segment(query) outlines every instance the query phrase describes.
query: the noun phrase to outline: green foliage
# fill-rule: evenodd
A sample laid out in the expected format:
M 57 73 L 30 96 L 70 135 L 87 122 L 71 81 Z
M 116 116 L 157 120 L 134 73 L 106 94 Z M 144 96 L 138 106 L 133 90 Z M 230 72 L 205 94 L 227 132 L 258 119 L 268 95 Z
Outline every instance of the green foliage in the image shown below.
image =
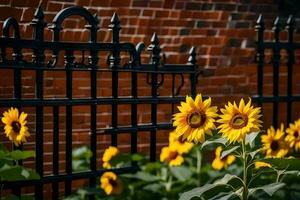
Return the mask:
M 139 154 L 130 155 L 121 153 L 114 157 L 110 162 L 113 167 L 127 166 L 133 161 L 138 164 L 140 170 L 132 174 L 122 174 L 117 177 L 123 182 L 124 190 L 121 195 L 106 195 L 100 187 L 94 188 L 84 188 L 80 189 L 66 200 L 88 199 L 89 195 L 96 195 L 96 199 L 117 200 L 150 200 L 154 199 L 159 200 L 191 200 L 195 199 L 210 200 L 239 200 L 247 199 L 251 200 L 260 199 L 274 199 L 283 200 L 287 195 L 291 200 L 296 200 L 300 193 L 300 170 L 300 163 L 299 159 L 275 158 L 264 159 L 262 154 L 259 133 L 254 132 L 247 135 L 243 145 L 238 143 L 230 144 L 225 138 L 220 138 L 216 135 L 212 137 L 201 145 L 195 145 L 189 153 L 184 155 L 185 162 L 180 166 L 168 166 L 167 164 L 159 162 L 148 162 L 149 158 L 145 155 Z M 213 155 L 211 151 L 222 144 L 224 150 L 221 152 L 221 159 L 225 159 L 229 155 L 236 155 L 236 161 L 227 168 L 217 171 L 212 168 L 210 159 L 202 155 Z M 83 152 L 88 152 L 87 146 L 82 149 L 75 151 L 77 156 L 75 160 L 82 160 L 88 163 L 91 154 Z M 272 164 L 272 168 L 265 168 L 255 169 L 254 164 L 257 160 Z
M 89 170 L 90 166 L 90 160 L 92 156 L 92 153 L 90 149 L 86 146 L 82 146 L 75 149 L 73 149 L 72 154 L 72 165 L 73 171 L 75 171 L 76 172 Z
M 15 181 L 34 180 L 40 179 L 40 176 L 33 170 L 20 165 L 18 165 L 18 161 L 36 157 L 35 156 L 35 152 L 33 151 L 22 151 L 20 150 L 8 151 L 3 144 L 0 144 L 0 180 L 4 186 L 7 182 Z M 23 195 L 20 197 L 18 197 L 14 195 L 9 195 L 5 197 L 2 199 L 7 200 L 30 200 L 35 199 L 31 196 L 27 195 Z

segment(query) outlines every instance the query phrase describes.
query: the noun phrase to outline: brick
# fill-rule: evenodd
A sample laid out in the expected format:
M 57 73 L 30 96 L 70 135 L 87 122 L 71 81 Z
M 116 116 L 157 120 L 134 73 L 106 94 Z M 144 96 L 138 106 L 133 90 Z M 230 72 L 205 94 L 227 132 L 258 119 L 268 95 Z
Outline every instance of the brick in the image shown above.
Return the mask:
M 165 0 L 163 6 L 165 8 L 173 8 L 175 4 L 175 0 Z
M 47 7 L 47 11 L 50 11 L 55 12 L 53 11 L 59 12 L 62 8 L 62 4 L 49 2 Z
M 8 7 L 0 7 L 0 20 L 1 20 L 5 21 L 4 20 L 10 17 L 13 17 L 19 21 L 22 15 L 22 9 L 18 8 Z
M 109 7 L 111 0 L 92 0 L 91 2 L 91 6 L 96 6 L 105 7 Z
M 133 0 L 132 5 L 134 7 L 148 7 L 148 5 L 149 1 L 147 0 Z
M 31 22 L 34 17 L 35 9 L 31 8 L 27 8 L 23 10 L 23 13 L 20 21 L 23 22 Z
M 188 10 L 200 10 L 201 8 L 201 4 L 199 3 L 188 2 L 187 4 L 186 2 L 186 7 L 184 7 Z
M 131 2 L 131 0 L 124 0 L 120 1 L 112 0 L 110 6 L 113 7 L 126 7 L 130 6 Z

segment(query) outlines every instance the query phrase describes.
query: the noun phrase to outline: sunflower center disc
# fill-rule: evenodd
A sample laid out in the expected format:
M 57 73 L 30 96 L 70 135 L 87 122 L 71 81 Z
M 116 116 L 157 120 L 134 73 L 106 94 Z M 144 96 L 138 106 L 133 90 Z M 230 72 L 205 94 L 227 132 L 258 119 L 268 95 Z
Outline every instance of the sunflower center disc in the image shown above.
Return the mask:
M 276 151 L 279 147 L 278 141 L 272 141 L 271 146 L 270 146 L 273 151 Z
M 19 122 L 15 121 L 13 121 L 11 125 L 13 130 L 15 133 L 19 133 L 21 128 L 21 124 Z
M 299 132 L 297 131 L 294 132 L 294 137 L 297 138 L 298 138 L 299 134 Z
M 238 129 L 242 128 L 246 126 L 248 122 L 248 120 L 247 116 L 239 114 L 236 115 L 232 117 L 234 118 L 232 118 L 230 123 L 231 125 L 234 129 Z
M 112 184 L 113 188 L 117 186 L 117 181 L 113 180 L 114 179 L 109 179 L 109 182 L 111 186 Z
M 169 160 L 173 160 L 176 159 L 177 155 L 178 157 L 178 153 L 175 151 L 171 151 L 173 152 L 170 152 L 169 156 Z
M 193 128 L 197 128 L 204 124 L 205 120 L 205 115 L 204 115 L 199 112 L 193 112 L 195 113 L 191 113 L 190 116 L 189 114 L 187 120 L 189 125 Z

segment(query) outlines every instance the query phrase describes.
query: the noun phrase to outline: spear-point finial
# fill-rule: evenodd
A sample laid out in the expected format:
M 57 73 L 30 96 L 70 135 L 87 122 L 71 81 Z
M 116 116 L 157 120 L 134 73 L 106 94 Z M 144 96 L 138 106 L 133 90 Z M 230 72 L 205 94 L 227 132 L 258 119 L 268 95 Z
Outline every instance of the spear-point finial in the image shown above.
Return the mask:
M 158 37 L 156 33 L 154 33 L 151 38 L 151 43 L 148 48 L 148 51 L 152 51 L 151 62 L 153 64 L 158 65 L 160 60 L 160 55 L 161 49 L 159 44 L 160 42 Z
M 34 19 L 33 17 L 32 24 L 35 25 L 41 25 L 45 27 L 46 26 L 46 22 L 44 20 L 44 13 L 41 7 L 38 7 L 35 12 L 34 15 Z
M 116 12 L 115 11 L 112 17 L 110 22 L 112 23 L 109 25 L 109 28 L 119 30 L 121 29 L 120 22 L 120 20 Z
M 195 64 L 197 63 L 196 56 L 197 55 L 196 51 L 196 47 L 193 46 L 193 48 L 192 46 L 189 52 L 188 64 L 196 65 Z
M 273 28 L 272 28 L 274 32 L 274 37 L 275 41 L 277 41 L 278 43 L 279 39 L 279 34 L 281 29 L 280 25 L 280 21 L 279 17 L 276 17 L 275 21 L 274 22 Z
M 43 40 L 44 34 L 44 28 L 45 28 L 47 24 L 44 20 L 44 15 L 43 11 L 41 7 L 38 7 L 35 12 L 34 15 L 34 17 L 31 24 L 33 25 L 34 31 L 33 36 L 35 39 L 36 40 Z
M 264 19 L 262 14 L 260 14 L 256 22 L 255 30 L 256 28 L 257 30 L 260 29 L 264 29 Z
M 274 20 L 273 30 L 275 31 L 280 30 L 280 21 L 279 17 L 276 17 L 275 22 Z
M 99 18 L 98 14 L 96 12 L 93 16 L 95 20 L 95 23 L 98 25 L 100 21 Z
M 159 43 L 160 42 L 158 37 L 156 33 L 154 33 L 151 38 L 150 42 L 153 44 L 158 45 Z
M 288 30 L 293 29 L 294 29 L 295 21 L 293 15 L 289 15 L 289 16 L 286 23 L 287 24 L 286 27 Z
M 36 10 L 34 14 L 34 17 L 39 19 L 43 19 L 44 18 L 44 14 L 42 8 L 39 6 Z
M 115 12 L 112 17 L 111 20 L 111 25 L 110 23 L 109 27 L 112 31 L 113 36 L 112 39 L 113 43 L 119 43 L 119 32 L 121 28 L 120 23 L 119 17 L 118 16 L 116 12 Z

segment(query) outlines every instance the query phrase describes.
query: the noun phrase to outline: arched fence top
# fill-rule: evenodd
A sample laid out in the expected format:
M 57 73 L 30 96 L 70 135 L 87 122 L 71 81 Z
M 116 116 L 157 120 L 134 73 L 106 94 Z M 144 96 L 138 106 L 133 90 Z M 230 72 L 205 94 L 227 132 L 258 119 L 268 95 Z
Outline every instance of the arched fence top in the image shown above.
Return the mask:
M 64 9 L 57 13 L 52 22 L 52 24 L 49 28 L 53 30 L 53 41 L 58 41 L 59 39 L 59 33 L 61 29 L 62 31 L 62 24 L 64 20 L 70 16 L 81 16 L 89 23 L 85 27 L 91 31 L 90 36 L 91 38 L 95 37 L 97 31 L 99 27 L 98 26 L 99 22 L 98 17 L 97 15 L 93 15 L 86 9 L 82 7 L 76 6 L 71 6 L 73 7 L 68 7 Z
M 2 37 L 4 37 L 8 38 L 9 36 L 9 31 L 11 26 L 12 26 L 14 31 L 13 36 L 15 39 L 19 40 L 20 38 L 20 34 L 19 27 L 18 23 L 16 19 L 12 17 L 11 17 L 7 19 L 6 19 L 4 23 L 3 24 L 2 33 Z

